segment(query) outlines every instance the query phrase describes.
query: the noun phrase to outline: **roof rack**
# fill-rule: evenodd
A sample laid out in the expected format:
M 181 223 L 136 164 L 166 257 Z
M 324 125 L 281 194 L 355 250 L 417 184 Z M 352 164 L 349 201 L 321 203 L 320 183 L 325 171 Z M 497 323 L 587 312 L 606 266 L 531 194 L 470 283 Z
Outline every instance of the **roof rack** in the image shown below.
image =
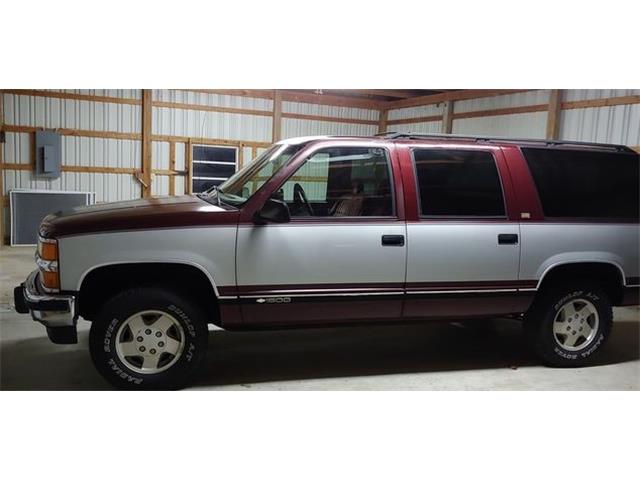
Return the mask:
M 421 139 L 436 140 L 440 139 L 445 140 L 462 140 L 479 143 L 511 143 L 535 145 L 547 147 L 568 146 L 576 146 L 585 148 L 610 149 L 621 152 L 634 153 L 636 152 L 628 146 L 616 144 L 607 144 L 591 142 L 570 141 L 560 140 L 528 139 L 522 139 L 497 137 L 474 136 L 451 134 L 423 134 L 411 133 L 389 132 L 382 132 L 374 136 L 390 139 Z

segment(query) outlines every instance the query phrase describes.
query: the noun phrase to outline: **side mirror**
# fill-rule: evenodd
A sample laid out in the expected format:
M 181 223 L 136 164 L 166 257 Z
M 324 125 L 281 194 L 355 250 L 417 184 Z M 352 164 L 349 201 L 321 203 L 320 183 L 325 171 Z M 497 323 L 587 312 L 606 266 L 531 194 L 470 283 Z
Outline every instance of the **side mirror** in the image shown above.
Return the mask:
M 269 198 L 261 208 L 261 209 L 256 212 L 253 217 L 253 221 L 257 224 L 276 223 L 286 223 L 290 221 L 290 214 L 288 206 L 284 201 L 271 198 Z

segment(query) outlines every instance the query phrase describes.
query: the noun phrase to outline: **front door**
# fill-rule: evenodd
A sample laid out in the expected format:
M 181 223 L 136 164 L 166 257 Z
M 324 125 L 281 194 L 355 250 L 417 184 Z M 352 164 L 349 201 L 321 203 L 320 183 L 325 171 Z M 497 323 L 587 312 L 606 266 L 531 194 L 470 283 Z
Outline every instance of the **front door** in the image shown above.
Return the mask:
M 238 231 L 237 252 L 237 280 L 244 324 L 254 325 L 325 324 L 329 322 L 356 322 L 364 320 L 400 318 L 406 266 L 406 226 L 404 220 L 399 218 L 389 150 L 377 147 L 336 146 L 319 148 L 310 152 L 301 166 L 281 185 L 271 195 L 286 202 L 292 215 L 290 223 L 261 225 L 241 224 Z
M 519 311 L 526 295 L 522 295 L 518 274 L 520 254 L 520 232 L 518 220 L 510 217 L 505 201 L 505 190 L 511 187 L 501 150 L 497 148 L 417 148 L 403 151 L 403 170 L 405 165 L 414 172 L 417 203 L 417 211 L 414 219 L 408 222 L 408 243 L 407 294 L 404 312 L 405 318 L 443 318 L 506 314 Z

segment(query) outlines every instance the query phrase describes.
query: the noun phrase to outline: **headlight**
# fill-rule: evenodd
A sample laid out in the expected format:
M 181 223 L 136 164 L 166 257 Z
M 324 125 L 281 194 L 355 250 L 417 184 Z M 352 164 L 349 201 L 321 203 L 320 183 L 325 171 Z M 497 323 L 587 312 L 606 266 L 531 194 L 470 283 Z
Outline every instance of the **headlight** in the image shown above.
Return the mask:
M 59 290 L 60 286 L 58 263 L 58 245 L 56 240 L 50 239 L 46 239 L 39 237 L 38 242 L 38 246 L 36 256 L 36 262 L 41 273 L 42 286 L 49 291 L 55 290 Z

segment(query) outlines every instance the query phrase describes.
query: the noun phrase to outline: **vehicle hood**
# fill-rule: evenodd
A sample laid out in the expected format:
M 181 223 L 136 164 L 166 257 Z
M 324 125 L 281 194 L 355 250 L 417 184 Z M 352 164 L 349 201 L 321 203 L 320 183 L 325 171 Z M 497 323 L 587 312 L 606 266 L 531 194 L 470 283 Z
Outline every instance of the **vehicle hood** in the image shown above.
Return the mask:
M 238 210 L 213 205 L 196 196 L 186 195 L 175 197 L 160 197 L 79 207 L 53 213 L 44 218 L 40 226 L 40 235 L 46 238 L 111 231 L 160 229 L 168 228 L 230 224 L 237 224 Z

